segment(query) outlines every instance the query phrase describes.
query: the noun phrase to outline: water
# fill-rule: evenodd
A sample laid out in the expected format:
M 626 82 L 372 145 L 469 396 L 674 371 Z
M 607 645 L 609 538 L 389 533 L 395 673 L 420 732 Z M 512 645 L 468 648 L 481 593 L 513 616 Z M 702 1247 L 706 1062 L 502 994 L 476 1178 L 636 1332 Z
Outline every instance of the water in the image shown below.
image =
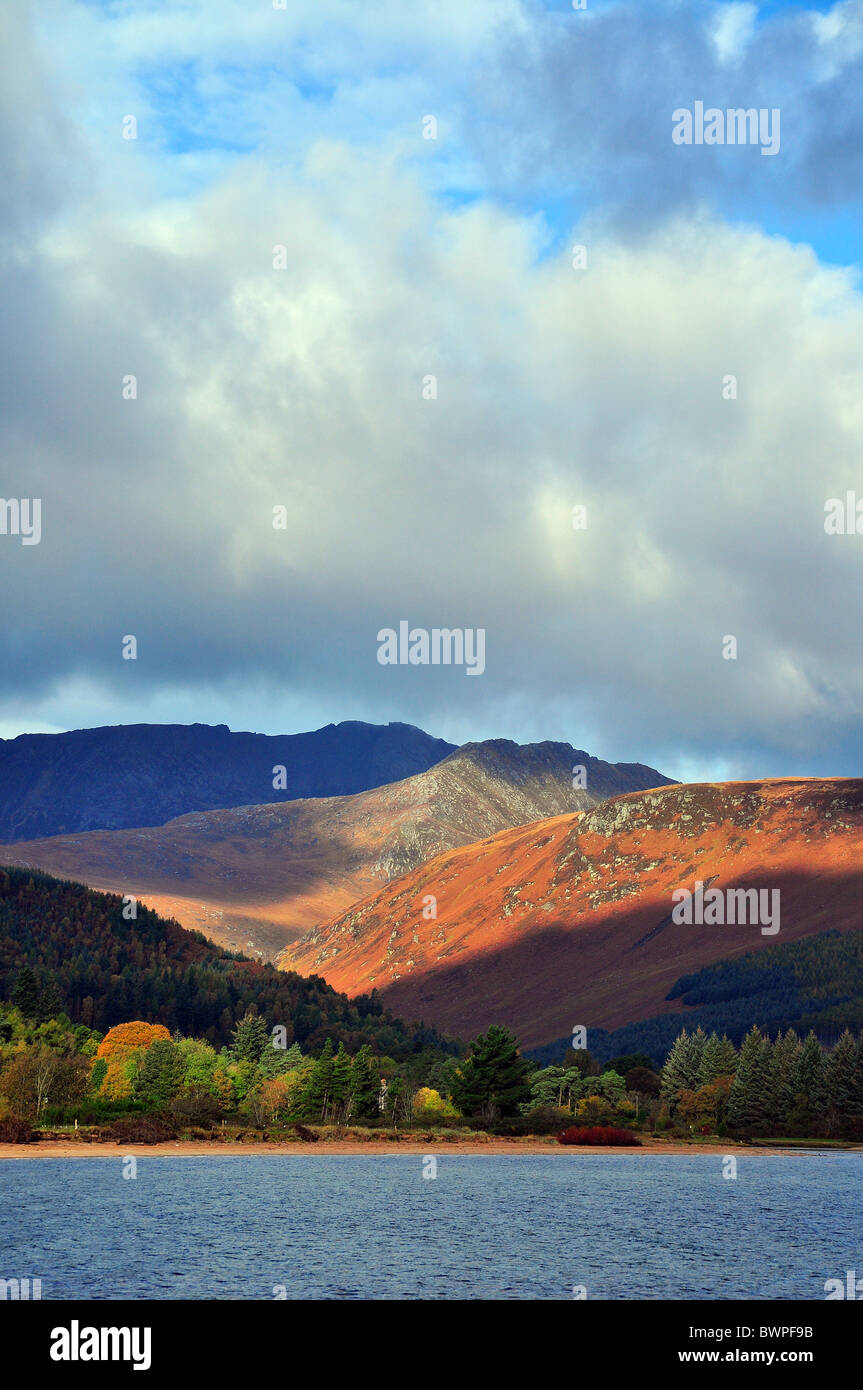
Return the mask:
M 574 1286 L 586 1286 L 588 1299 L 824 1299 L 824 1281 L 863 1268 L 863 1154 L 738 1157 L 738 1179 L 723 1180 L 721 1156 L 472 1156 L 437 1154 L 437 1178 L 424 1179 L 422 1157 L 224 1156 L 138 1158 L 136 1180 L 123 1179 L 121 1158 L 0 1160 L 0 1278 L 41 1277 L 43 1299 L 219 1299 L 326 1298 L 451 1299 L 572 1299 Z

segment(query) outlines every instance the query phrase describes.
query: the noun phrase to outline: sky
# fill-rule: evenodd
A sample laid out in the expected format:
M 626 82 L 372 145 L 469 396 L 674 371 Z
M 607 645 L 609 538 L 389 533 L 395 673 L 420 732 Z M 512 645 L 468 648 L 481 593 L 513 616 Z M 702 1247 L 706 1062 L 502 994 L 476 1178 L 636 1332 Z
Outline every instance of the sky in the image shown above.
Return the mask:
M 0 496 L 41 505 L 38 544 L 0 508 L 0 736 L 131 722 L 206 722 L 276 734 L 351 719 L 410 722 L 446 739 L 564 740 L 606 759 L 646 762 L 679 779 L 863 774 L 862 535 L 825 530 L 825 506 L 863 490 L 863 304 L 859 267 L 863 169 L 863 0 L 831 4 L 588 0 L 584 10 L 553 0 L 286 0 L 15 0 L 0 15 L 5 74 L 0 90 L 0 273 L 4 300 Z M 406 620 L 411 631 L 484 631 L 485 666 L 380 663 L 380 633 Z M 677 143 L 676 111 L 762 110 L 779 143 Z

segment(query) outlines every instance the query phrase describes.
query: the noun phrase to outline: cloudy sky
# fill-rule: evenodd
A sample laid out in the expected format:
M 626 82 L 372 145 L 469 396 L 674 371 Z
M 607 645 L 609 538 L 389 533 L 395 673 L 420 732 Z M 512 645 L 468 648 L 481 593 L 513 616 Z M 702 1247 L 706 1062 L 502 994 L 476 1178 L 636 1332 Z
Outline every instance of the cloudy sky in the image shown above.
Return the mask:
M 4 285 L 1 496 L 42 499 L 41 543 L 0 534 L 0 734 L 130 722 L 225 722 L 233 728 L 285 733 L 347 718 L 414 722 L 445 738 L 565 739 L 607 758 L 649 762 L 680 778 L 863 772 L 863 536 L 825 533 L 824 502 L 863 489 L 863 301 L 859 274 L 863 153 L 863 0 L 829 4 L 590 1 L 578 12 L 568 0 L 287 0 L 17 0 L 2 11 L 0 274 Z M 414 627 L 485 628 L 486 671 L 378 664 L 377 632 L 405 618 Z M 698 103 L 781 112 L 781 149 L 674 143 L 672 112 Z M 138 659 L 123 660 L 122 640 L 137 637 Z

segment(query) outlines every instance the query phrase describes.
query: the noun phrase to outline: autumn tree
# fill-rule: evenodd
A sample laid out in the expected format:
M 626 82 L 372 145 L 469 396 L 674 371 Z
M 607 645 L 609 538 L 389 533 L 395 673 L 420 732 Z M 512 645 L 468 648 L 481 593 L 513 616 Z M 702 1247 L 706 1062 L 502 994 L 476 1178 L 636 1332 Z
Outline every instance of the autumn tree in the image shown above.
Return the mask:
M 109 1030 L 97 1049 L 96 1057 L 103 1057 L 108 1060 L 122 1052 L 127 1053 L 146 1048 L 159 1039 L 170 1040 L 171 1034 L 164 1025 L 137 1021 L 117 1025 Z
M 638 1066 L 633 1068 L 626 1073 L 625 1080 L 626 1090 L 645 1097 L 655 1097 L 659 1095 L 660 1085 L 660 1079 L 654 1070 Z
M 0 1076 L 0 1088 L 7 1099 L 13 1112 L 36 1122 L 48 1104 L 71 1104 L 83 1098 L 86 1093 L 89 1076 L 89 1067 L 86 1059 L 75 1053 L 65 1055 L 41 1044 L 18 1053 Z
M 677 1110 L 678 1117 L 695 1129 L 717 1131 L 724 1120 L 728 1097 L 732 1083 L 732 1077 L 724 1076 L 695 1090 L 684 1090 L 679 1096 Z
M 419 1124 L 438 1124 L 457 1117 L 454 1106 L 443 1098 L 435 1089 L 427 1087 L 421 1087 L 413 1097 L 412 1112 L 415 1122 Z
M 136 1021 L 120 1024 L 109 1030 L 97 1049 L 93 1072 L 94 1079 L 99 1061 L 103 1061 L 107 1064 L 105 1073 L 99 1089 L 99 1095 L 108 1100 L 121 1101 L 132 1099 L 134 1081 L 140 1059 L 151 1046 L 160 1041 L 171 1041 L 170 1033 L 164 1025 Z

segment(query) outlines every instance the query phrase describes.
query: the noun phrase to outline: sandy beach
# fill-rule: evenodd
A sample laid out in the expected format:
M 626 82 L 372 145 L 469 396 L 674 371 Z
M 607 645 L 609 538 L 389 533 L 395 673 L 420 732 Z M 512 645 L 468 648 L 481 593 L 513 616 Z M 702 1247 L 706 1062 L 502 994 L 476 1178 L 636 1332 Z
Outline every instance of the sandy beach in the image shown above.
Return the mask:
M 177 1141 L 148 1145 L 111 1142 L 89 1143 L 61 1140 L 22 1145 L 0 1144 L 0 1159 L 50 1159 L 123 1157 L 130 1154 L 137 1157 L 264 1156 L 343 1157 L 421 1155 L 519 1156 L 595 1156 L 605 1154 L 626 1155 L 635 1158 L 652 1155 L 757 1156 L 780 1153 L 806 1155 L 793 1148 L 753 1147 L 731 1143 L 692 1144 L 648 1142 L 639 1147 L 562 1146 L 555 1141 L 424 1142 L 418 1141 L 321 1142 L 317 1143 L 290 1142 L 246 1143 L 211 1141 Z

